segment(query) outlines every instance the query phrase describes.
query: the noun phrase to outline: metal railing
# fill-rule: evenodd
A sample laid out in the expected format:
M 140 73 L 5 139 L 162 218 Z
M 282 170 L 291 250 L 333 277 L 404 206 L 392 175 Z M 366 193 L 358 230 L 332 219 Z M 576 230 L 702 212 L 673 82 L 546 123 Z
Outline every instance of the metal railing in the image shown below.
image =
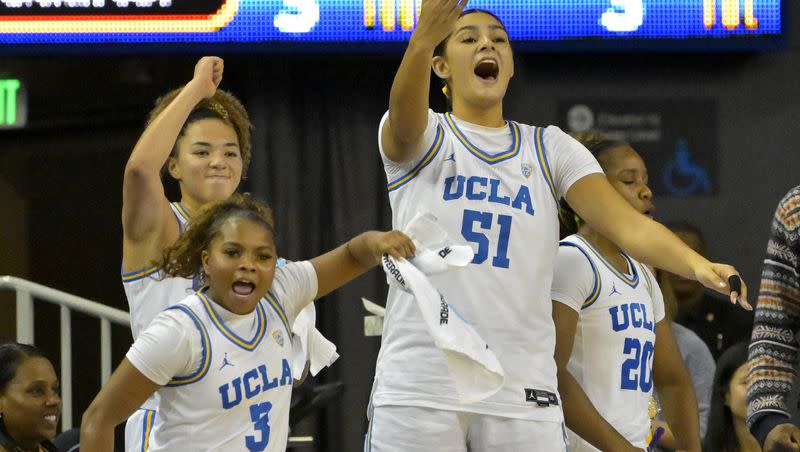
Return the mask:
M 128 312 L 113 308 L 94 301 L 83 298 L 39 284 L 11 276 L 0 276 L 0 289 L 9 289 L 16 292 L 16 320 L 17 342 L 34 344 L 34 298 L 60 306 L 60 326 L 61 344 L 60 351 L 62 399 L 62 432 L 72 428 L 72 373 L 71 311 L 76 311 L 99 319 L 101 328 L 101 381 L 104 386 L 111 374 L 111 322 L 128 327 L 130 323 L 130 316 Z

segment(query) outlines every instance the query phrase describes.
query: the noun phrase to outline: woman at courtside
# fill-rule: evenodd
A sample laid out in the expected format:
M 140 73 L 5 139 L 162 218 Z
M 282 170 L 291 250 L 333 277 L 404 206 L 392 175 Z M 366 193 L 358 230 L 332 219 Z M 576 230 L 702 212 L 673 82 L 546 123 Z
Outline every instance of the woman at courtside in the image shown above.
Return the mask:
M 61 405 L 59 381 L 52 364 L 36 346 L 10 342 L 0 344 L 0 452 L 34 451 L 39 452 L 55 452 L 58 448 L 51 442 L 56 435 L 61 414 Z

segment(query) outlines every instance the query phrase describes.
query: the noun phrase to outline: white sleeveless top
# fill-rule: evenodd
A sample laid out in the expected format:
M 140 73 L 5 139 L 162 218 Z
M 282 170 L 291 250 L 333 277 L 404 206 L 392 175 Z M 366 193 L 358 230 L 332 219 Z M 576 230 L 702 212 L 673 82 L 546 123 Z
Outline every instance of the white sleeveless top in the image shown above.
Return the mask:
M 123 287 L 128 301 L 131 318 L 131 329 L 135 340 L 156 315 L 171 305 L 183 299 L 198 289 L 197 283 L 190 279 L 167 277 L 163 278 L 158 267 L 152 265 L 142 269 L 122 274 Z M 180 203 L 174 202 L 169 205 L 178 221 L 180 234 L 187 229 L 190 219 L 188 213 Z
M 599 412 L 614 428 L 636 447 L 645 448 L 650 425 L 648 408 L 653 389 L 653 377 L 652 370 L 656 336 L 655 327 L 665 316 L 663 297 L 653 275 L 647 267 L 623 253 L 629 269 L 618 269 L 587 240 L 576 234 L 562 240 L 556 261 L 552 290 L 552 300 L 565 304 L 579 313 L 573 349 L 568 368 Z M 570 431 L 568 437 L 569 451 L 597 451 L 594 447 Z
M 290 327 L 302 307 L 312 299 L 317 290 L 316 274 L 310 262 L 301 261 L 278 268 L 272 288 L 250 314 L 238 315 L 228 311 L 208 298 L 205 288 L 159 314 L 126 354 L 130 362 L 150 380 L 163 386 L 158 390 L 159 404 L 149 443 L 149 451 L 196 450 L 225 450 L 284 451 L 287 445 L 289 410 L 293 378 L 291 364 L 292 345 Z
M 465 268 L 431 276 L 430 281 L 474 328 L 496 354 L 506 374 L 505 387 L 483 401 L 467 404 L 460 403 L 441 351 L 437 349 L 411 296 L 391 287 L 389 291 L 381 348 L 377 364 L 372 400 L 373 405 L 406 405 L 472 412 L 507 417 L 561 422 L 563 416 L 559 405 L 539 406 L 529 391 L 540 390 L 557 393 L 556 365 L 553 357 L 555 336 L 551 312 L 550 288 L 553 262 L 558 248 L 558 203 L 574 182 L 589 174 L 601 172 L 598 163 L 584 147 L 556 127 L 542 128 L 508 121 L 505 127 L 495 129 L 469 124 L 449 114 L 439 114 L 429 111 L 428 124 L 420 151 L 411 162 L 394 163 L 382 153 L 393 217 L 393 228 L 403 230 L 417 212 L 431 212 L 452 239 L 470 243 L 476 253 L 473 262 Z

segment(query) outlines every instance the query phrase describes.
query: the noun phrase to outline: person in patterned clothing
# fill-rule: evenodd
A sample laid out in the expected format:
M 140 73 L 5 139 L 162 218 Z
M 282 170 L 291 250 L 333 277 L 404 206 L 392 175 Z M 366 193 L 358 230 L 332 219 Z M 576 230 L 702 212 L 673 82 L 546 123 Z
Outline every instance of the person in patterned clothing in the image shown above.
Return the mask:
M 761 284 L 749 352 L 750 369 L 748 391 L 747 424 L 765 452 L 800 451 L 800 429 L 792 423 L 793 408 L 789 406 L 788 399 L 794 383 L 798 358 L 798 348 L 797 335 L 800 329 L 800 238 L 800 185 L 789 191 L 779 203 L 775 213 L 763 268 Z

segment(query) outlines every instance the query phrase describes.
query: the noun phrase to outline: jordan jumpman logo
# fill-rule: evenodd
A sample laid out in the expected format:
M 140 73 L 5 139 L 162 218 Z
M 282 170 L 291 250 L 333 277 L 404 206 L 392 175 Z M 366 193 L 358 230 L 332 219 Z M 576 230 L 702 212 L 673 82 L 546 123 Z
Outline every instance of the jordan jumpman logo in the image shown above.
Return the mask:
M 234 366 L 227 358 L 227 353 L 225 353 L 221 367 L 218 369 L 221 370 L 226 366 Z

